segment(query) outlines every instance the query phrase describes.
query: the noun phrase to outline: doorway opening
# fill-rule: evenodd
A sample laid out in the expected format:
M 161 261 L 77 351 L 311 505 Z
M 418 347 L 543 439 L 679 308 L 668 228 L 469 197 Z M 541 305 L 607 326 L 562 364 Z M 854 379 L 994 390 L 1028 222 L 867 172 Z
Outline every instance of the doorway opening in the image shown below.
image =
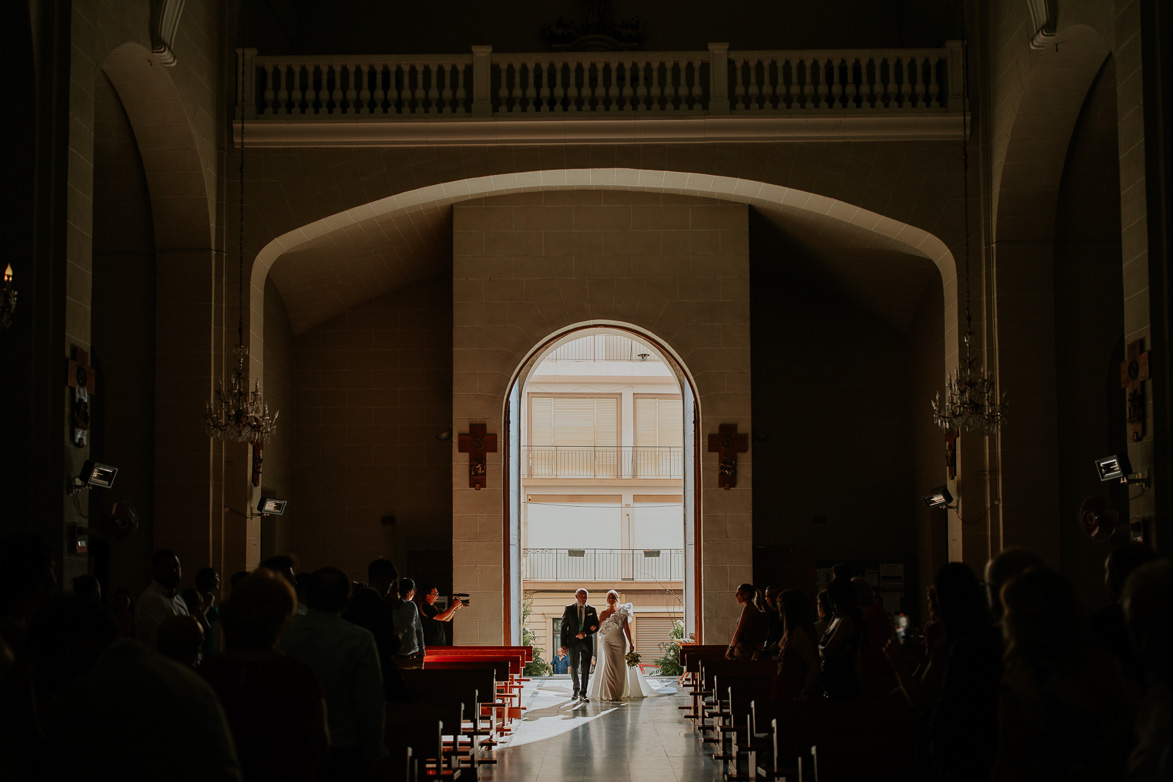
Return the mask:
M 645 663 L 651 663 L 673 636 L 696 637 L 699 621 L 698 505 L 696 496 L 698 408 L 692 382 L 681 362 L 659 340 L 630 326 L 611 324 L 576 327 L 555 335 L 534 349 L 518 372 L 508 395 L 506 465 L 509 487 L 506 497 L 507 536 L 506 577 L 511 643 L 532 643 L 547 661 L 558 651 L 558 623 L 576 588 L 587 588 L 591 604 L 603 607 L 608 589 L 619 591 L 620 601 L 634 603 L 633 640 Z

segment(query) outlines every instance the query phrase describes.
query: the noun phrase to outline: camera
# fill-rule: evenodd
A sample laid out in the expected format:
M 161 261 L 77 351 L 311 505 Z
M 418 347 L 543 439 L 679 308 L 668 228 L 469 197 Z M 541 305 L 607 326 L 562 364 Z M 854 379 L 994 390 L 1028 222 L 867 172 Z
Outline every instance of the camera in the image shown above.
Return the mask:
M 451 598 L 453 602 L 459 600 L 464 607 L 468 607 L 470 604 L 470 597 L 468 593 L 454 593 Z

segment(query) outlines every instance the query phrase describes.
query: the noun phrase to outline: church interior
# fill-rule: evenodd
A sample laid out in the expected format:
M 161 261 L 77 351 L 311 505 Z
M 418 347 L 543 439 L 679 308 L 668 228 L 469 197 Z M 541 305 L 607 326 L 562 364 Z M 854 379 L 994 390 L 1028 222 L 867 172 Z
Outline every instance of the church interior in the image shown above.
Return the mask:
M 182 588 L 206 565 L 227 576 L 291 553 L 305 572 L 332 565 L 361 582 L 373 557 L 470 600 L 451 627 L 456 644 L 520 644 L 516 396 L 541 357 L 591 328 L 612 327 L 646 341 L 670 361 L 684 395 L 685 628 L 700 643 L 723 644 L 737 627 L 737 585 L 777 583 L 810 591 L 835 562 L 867 572 L 893 612 L 928 621 L 925 591 L 946 562 L 963 562 L 977 573 L 1002 549 L 1026 547 L 1066 579 L 1088 612 L 1105 606 L 1104 559 L 1113 546 L 1137 540 L 1168 557 L 1171 527 L 1170 272 L 1173 16 L 1160 0 L 804 0 L 719 3 L 662 0 L 375 3 L 364 0 L 31 0 L 4 7 L 11 110 L 4 124 L 9 238 L 0 339 L 0 409 L 5 409 L 3 534 L 33 533 L 49 545 L 60 592 L 81 575 L 137 595 L 151 580 L 151 552 L 169 548 L 184 565 Z M 249 442 L 225 435 L 221 404 L 235 381 L 263 396 Z M 947 415 L 956 388 L 985 382 L 977 419 Z

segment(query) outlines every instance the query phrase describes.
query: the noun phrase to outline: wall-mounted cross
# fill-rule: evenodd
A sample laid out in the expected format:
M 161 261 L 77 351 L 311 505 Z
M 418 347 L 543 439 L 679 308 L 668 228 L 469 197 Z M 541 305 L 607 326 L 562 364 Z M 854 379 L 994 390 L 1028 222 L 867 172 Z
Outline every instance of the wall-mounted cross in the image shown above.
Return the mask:
M 1125 361 L 1121 365 L 1121 386 L 1127 390 L 1127 418 L 1129 438 L 1132 442 L 1139 442 L 1145 436 L 1145 419 L 1146 415 L 1143 382 L 1149 378 L 1149 353 L 1141 353 L 1141 341 L 1137 340 L 1127 346 Z
M 486 424 L 470 424 L 470 433 L 461 433 L 458 438 L 458 451 L 469 454 L 469 487 L 477 490 L 487 487 L 487 465 L 486 452 L 497 452 L 497 434 L 486 434 Z
M 708 451 L 718 453 L 718 487 L 729 490 L 737 485 L 737 454 L 747 452 L 749 447 L 748 435 L 744 433 L 739 434 L 737 424 L 720 424 L 718 434 L 709 434 L 708 439 Z

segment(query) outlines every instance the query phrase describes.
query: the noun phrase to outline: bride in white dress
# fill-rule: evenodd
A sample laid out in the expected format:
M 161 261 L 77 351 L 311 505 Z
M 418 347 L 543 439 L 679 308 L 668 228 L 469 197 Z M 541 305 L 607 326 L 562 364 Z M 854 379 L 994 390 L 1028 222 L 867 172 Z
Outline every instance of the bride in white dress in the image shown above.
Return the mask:
M 629 667 L 625 659 L 628 649 L 635 650 L 631 640 L 629 620 L 633 613 L 633 603 L 619 604 L 617 591 L 611 590 L 606 595 L 607 607 L 600 613 L 600 625 L 597 635 L 596 667 L 592 676 L 588 694 L 588 698 L 606 701 L 634 700 L 659 694 L 647 682 L 638 667 Z

